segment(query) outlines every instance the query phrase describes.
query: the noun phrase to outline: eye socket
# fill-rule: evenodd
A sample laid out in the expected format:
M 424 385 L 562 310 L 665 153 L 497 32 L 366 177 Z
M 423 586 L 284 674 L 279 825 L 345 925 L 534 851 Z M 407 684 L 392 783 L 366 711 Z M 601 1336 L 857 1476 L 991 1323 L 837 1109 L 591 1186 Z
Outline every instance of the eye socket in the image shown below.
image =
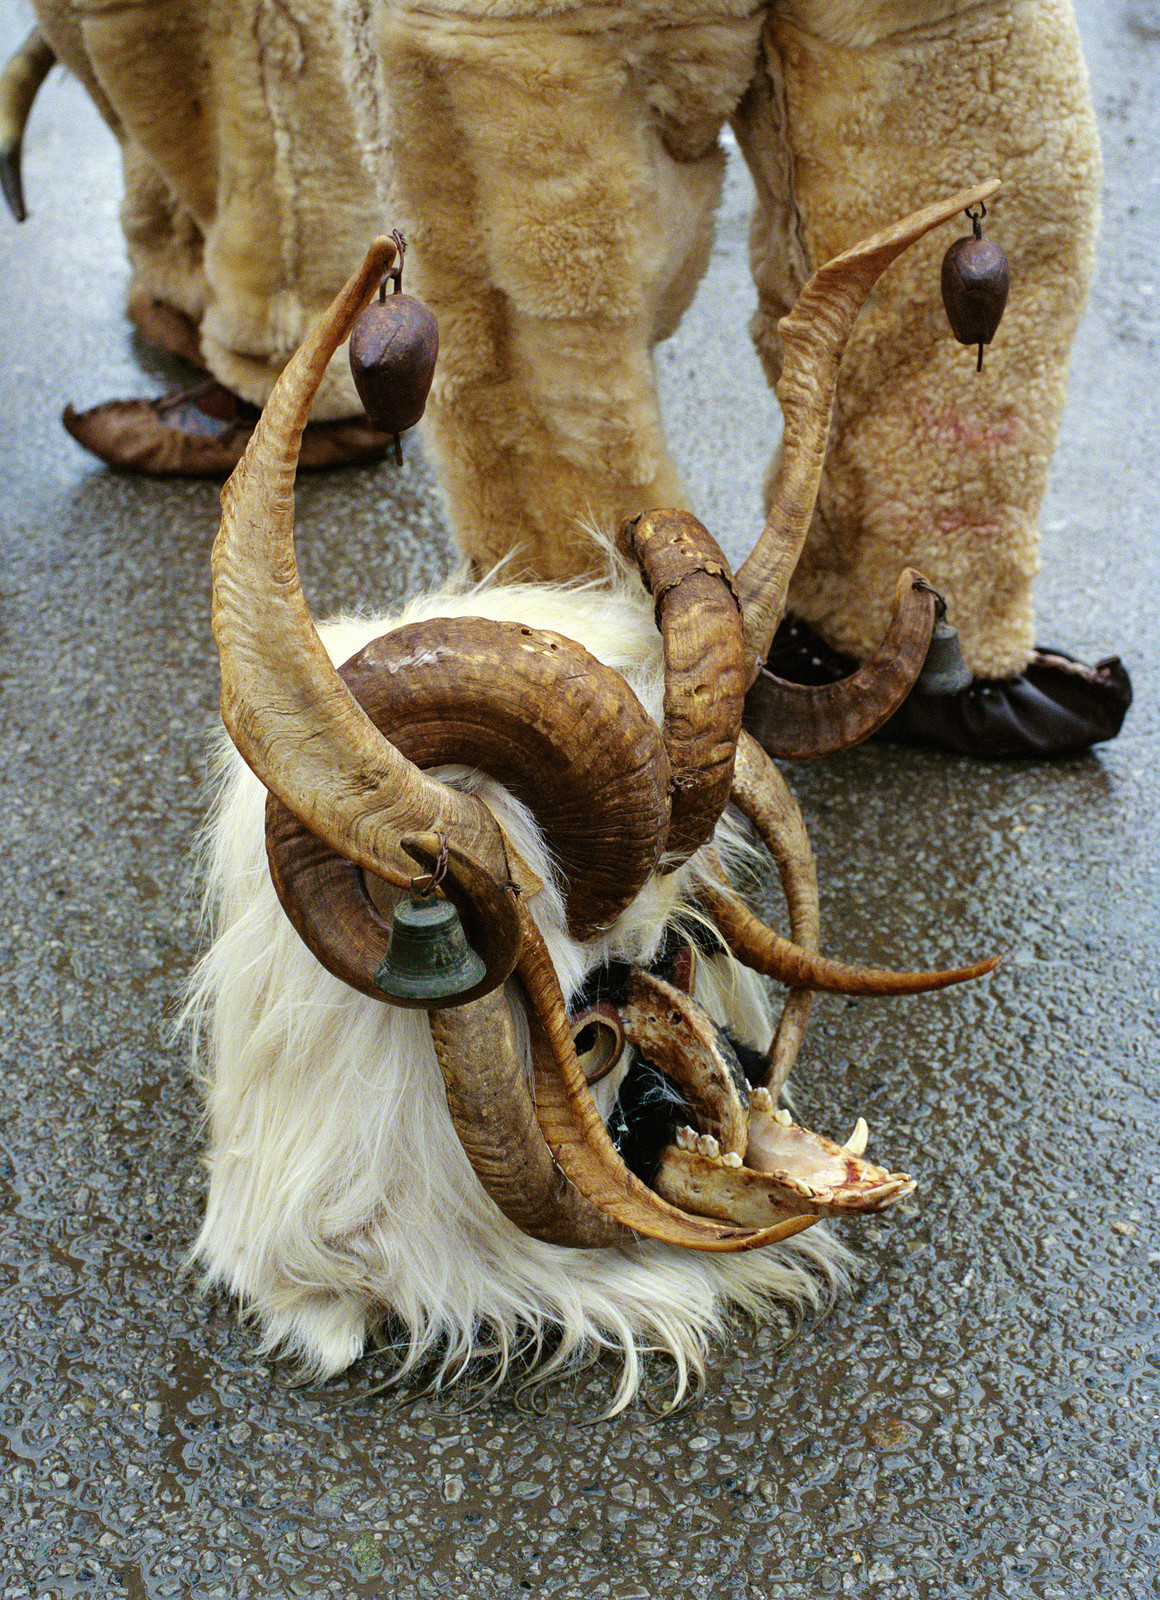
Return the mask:
M 610 1072 L 619 1059 L 624 1047 L 624 1032 L 619 1016 L 614 1007 L 602 1002 L 586 1010 L 571 1020 L 572 1039 L 580 1066 L 589 1085 L 598 1082 Z
M 591 1022 L 584 1025 L 574 1036 L 574 1045 L 578 1057 L 582 1058 L 589 1054 L 596 1048 L 599 1035 L 596 1027 Z

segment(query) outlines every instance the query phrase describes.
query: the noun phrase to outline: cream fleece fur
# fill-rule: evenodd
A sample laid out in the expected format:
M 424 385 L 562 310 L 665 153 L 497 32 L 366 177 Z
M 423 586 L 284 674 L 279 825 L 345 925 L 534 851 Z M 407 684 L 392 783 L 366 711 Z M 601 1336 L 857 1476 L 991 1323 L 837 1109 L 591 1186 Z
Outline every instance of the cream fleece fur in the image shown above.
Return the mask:
M 812 268 L 863 235 L 941 194 L 993 173 L 1005 181 L 987 229 L 1010 253 L 1014 286 L 1006 317 L 981 375 L 948 332 L 937 295 L 938 259 L 953 234 L 943 229 L 892 267 L 857 329 L 845 365 L 819 513 L 790 600 L 832 642 L 863 656 L 880 640 L 898 569 L 911 562 L 947 593 L 972 669 L 993 676 L 1018 671 L 1030 654 L 1038 510 L 1063 403 L 1069 345 L 1086 295 L 1100 168 L 1085 73 L 1068 0 L 737 0 L 595 5 L 493 0 L 408 4 L 377 0 L 161 0 L 36 0 L 46 34 L 93 94 L 125 148 L 125 222 L 136 291 L 154 293 L 198 318 L 210 370 L 245 397 L 261 403 L 286 357 L 359 259 L 372 233 L 399 225 L 411 241 L 407 286 L 428 298 L 441 323 L 442 355 L 426 423 L 457 541 L 482 569 L 514 550 L 512 570 L 560 580 L 587 570 L 582 522 L 607 528 L 647 505 L 690 503 L 662 435 L 650 352 L 680 319 L 707 264 L 723 165 L 716 134 L 731 116 L 759 187 L 751 250 L 759 295 L 754 337 L 772 380 L 779 366 L 776 324 Z M 317 417 L 350 414 L 357 406 L 341 351 L 315 408 Z

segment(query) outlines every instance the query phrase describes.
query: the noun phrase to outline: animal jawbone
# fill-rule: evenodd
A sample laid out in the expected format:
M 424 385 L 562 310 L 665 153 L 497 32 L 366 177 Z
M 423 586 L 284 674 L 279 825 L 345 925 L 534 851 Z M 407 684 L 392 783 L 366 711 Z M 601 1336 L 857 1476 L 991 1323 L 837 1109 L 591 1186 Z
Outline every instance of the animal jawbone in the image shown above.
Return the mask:
M 662 1199 L 691 1214 L 758 1228 L 795 1218 L 879 1213 L 914 1192 L 915 1184 L 906 1173 L 891 1173 L 863 1159 L 869 1129 L 861 1117 L 846 1143 L 841 1145 L 799 1126 L 764 1086 L 749 1087 L 727 1036 L 716 1028 L 694 1000 L 657 974 L 636 970 L 629 977 L 621 1013 L 625 1037 L 636 1047 L 652 1069 L 663 1073 L 684 1102 L 690 1122 L 674 1128 L 647 1180 Z
M 763 1226 L 798 1215 L 835 1216 L 880 1213 L 915 1191 L 915 1182 L 905 1173 L 890 1173 L 863 1159 L 857 1149 L 864 1139 L 865 1123 L 860 1119 L 850 1144 L 840 1145 L 795 1124 L 785 1108 L 773 1109 L 768 1092 L 758 1089 L 751 1096 L 749 1136 L 744 1158 L 720 1150 L 715 1140 L 688 1127 L 677 1130 L 675 1141 L 663 1150 L 653 1185 L 664 1199 L 689 1211 L 749 1226 Z

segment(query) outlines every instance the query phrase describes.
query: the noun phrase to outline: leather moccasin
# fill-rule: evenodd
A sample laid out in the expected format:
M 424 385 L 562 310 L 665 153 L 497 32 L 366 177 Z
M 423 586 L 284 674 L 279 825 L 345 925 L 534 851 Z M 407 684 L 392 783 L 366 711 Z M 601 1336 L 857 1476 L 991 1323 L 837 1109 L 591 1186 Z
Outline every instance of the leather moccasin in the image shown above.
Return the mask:
M 1058 649 L 1037 648 L 1021 675 L 1004 679 L 975 678 L 965 689 L 951 695 L 933 695 L 915 688 L 874 738 L 986 758 L 1048 758 L 1076 753 L 1117 736 L 1133 697 L 1129 676 L 1118 657 L 1108 657 L 1089 667 Z M 832 648 L 799 618 L 787 616 L 778 629 L 766 663 L 771 672 L 792 682 L 823 686 L 848 676 L 859 666 L 856 659 Z
M 215 380 L 208 379 L 189 389 L 155 400 L 109 401 L 81 413 L 67 405 L 61 419 L 65 428 L 83 447 L 116 469 L 151 476 L 225 478 L 239 462 L 260 414 L 257 408 L 243 401 Z M 303 437 L 298 466 L 310 470 L 373 462 L 395 448 L 394 436 L 377 431 L 364 417 L 307 424 Z
M 195 320 L 159 297 L 141 293 L 131 297 L 126 308 L 126 315 L 138 334 L 143 340 L 204 371 L 206 365 L 201 353 L 199 327 Z

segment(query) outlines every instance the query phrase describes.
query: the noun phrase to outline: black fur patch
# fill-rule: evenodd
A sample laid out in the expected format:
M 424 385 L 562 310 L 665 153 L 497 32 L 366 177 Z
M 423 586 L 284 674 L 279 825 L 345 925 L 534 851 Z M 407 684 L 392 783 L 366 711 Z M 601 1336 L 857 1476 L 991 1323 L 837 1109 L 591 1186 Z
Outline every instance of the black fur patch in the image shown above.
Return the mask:
M 749 1085 L 753 1086 L 762 1082 L 767 1074 L 767 1061 L 764 1053 L 741 1041 L 726 1029 L 725 1035 L 743 1071 Z
M 646 1184 L 651 1183 L 664 1148 L 674 1140 L 676 1129 L 692 1121 L 691 1108 L 674 1082 L 635 1052 L 607 1124 L 607 1130 L 615 1147 L 629 1169 Z

